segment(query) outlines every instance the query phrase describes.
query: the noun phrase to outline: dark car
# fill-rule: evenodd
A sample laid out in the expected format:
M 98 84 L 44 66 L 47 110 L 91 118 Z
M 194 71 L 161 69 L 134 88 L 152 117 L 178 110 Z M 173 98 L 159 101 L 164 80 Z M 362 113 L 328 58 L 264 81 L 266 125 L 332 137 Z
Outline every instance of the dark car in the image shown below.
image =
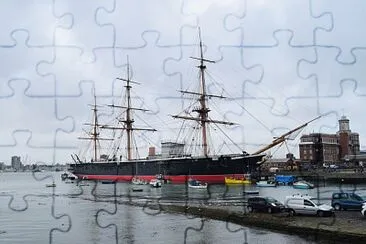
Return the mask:
M 337 193 L 333 193 L 332 195 L 332 199 L 331 203 L 332 207 L 336 210 L 346 210 L 350 209 L 357 210 L 361 210 L 362 206 L 363 203 L 366 202 L 363 198 L 356 194 L 352 192 L 339 192 Z
M 276 212 L 280 212 L 284 211 L 285 207 L 282 203 L 275 199 L 271 197 L 262 197 L 258 196 L 256 197 L 252 197 L 248 199 L 248 203 L 247 208 L 249 212 L 252 212 L 256 210 L 260 211 L 264 211 L 269 213 Z

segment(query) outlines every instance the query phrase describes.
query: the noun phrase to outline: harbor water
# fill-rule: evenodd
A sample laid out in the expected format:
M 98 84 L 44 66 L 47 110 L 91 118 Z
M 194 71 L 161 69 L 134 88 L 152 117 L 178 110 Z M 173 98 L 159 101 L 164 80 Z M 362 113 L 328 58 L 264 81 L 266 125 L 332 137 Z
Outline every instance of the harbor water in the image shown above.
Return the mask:
M 61 181 L 60 176 L 62 172 L 41 172 L 37 173 L 25 172 L 23 173 L 0 173 L 0 243 L 150 243 L 301 243 L 328 243 L 327 240 L 320 240 L 315 237 L 294 235 L 245 226 L 183 214 L 166 213 L 159 210 L 159 204 L 187 204 L 216 205 L 229 208 L 234 207 L 244 209 L 243 202 L 245 202 L 244 190 L 259 190 L 260 195 L 272 196 L 283 202 L 287 195 L 298 193 L 308 194 L 318 198 L 320 202 L 329 203 L 332 192 L 340 190 L 355 190 L 362 196 L 366 196 L 366 185 L 322 185 L 310 190 L 297 190 L 289 186 L 282 186 L 275 188 L 257 188 L 253 186 L 237 186 L 211 185 L 206 189 L 190 189 L 183 185 L 164 184 L 162 188 L 152 188 L 148 185 L 140 186 L 133 186 L 129 183 L 103 184 L 91 181 L 68 183 Z M 133 192 L 132 188 L 141 188 L 142 192 Z M 56 187 L 48 187 L 46 185 L 56 183 Z

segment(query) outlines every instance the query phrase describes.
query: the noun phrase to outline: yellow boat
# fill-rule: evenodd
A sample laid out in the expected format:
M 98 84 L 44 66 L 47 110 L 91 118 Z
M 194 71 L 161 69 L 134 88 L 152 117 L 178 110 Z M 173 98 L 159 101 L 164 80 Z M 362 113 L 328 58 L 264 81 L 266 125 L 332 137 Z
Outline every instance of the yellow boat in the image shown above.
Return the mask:
M 241 178 L 241 179 L 236 178 L 232 177 L 225 177 L 225 184 L 250 184 L 252 183 L 250 179 Z

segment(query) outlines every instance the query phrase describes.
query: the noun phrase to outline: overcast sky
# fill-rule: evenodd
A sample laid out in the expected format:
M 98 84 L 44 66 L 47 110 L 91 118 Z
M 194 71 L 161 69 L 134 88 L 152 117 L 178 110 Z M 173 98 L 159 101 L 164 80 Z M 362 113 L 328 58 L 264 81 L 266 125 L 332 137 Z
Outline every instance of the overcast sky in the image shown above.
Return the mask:
M 189 58 L 198 55 L 198 26 L 201 27 L 205 58 L 217 61 L 207 64 L 207 88 L 209 93 L 227 96 L 226 100 L 209 99 L 210 118 L 235 122 L 235 126 L 212 127 L 210 131 L 212 148 L 210 153 L 229 153 L 240 150 L 232 145 L 234 141 L 241 149 L 250 153 L 269 143 L 273 138 L 319 115 L 326 115 L 308 126 L 302 133 L 320 132 L 335 133 L 338 129 L 338 120 L 343 114 L 349 118 L 351 129 L 360 134 L 361 148 L 366 149 L 365 115 L 363 106 L 366 100 L 366 38 L 364 24 L 366 20 L 366 2 L 361 0 L 325 0 L 319 1 L 297 0 L 187 0 L 183 1 L 159 0 L 114 1 L 36 0 L 1 0 L 0 5 L 0 160 L 8 164 L 12 155 L 19 155 L 26 164 L 39 162 L 56 163 L 71 163 L 70 154 L 82 152 L 85 146 L 76 138 L 83 135 L 83 123 L 90 122 L 92 116 L 89 104 L 93 103 L 93 87 L 96 93 L 98 105 L 120 104 L 124 84 L 115 77 L 126 77 L 126 60 L 129 55 L 132 79 L 138 81 L 141 85 L 133 85 L 133 102 L 135 107 L 145 108 L 151 111 L 134 115 L 136 127 L 153 127 L 158 132 L 137 134 L 136 139 L 140 156 L 146 156 L 149 146 L 155 146 L 158 153 L 161 140 L 177 140 L 181 121 L 174 120 L 170 116 L 187 110 L 188 100 L 183 100 L 178 90 L 192 91 L 198 88 L 198 62 Z M 119 111 L 100 106 L 99 122 L 108 124 L 118 116 Z M 289 150 L 298 156 L 298 139 L 289 142 Z M 284 157 L 288 150 L 284 147 L 277 151 L 271 150 L 275 157 Z M 180 141 L 193 140 L 189 137 L 181 137 Z M 91 155 L 84 153 L 82 157 L 90 159 Z M 122 145 L 120 154 L 126 155 Z M 106 132 L 105 137 L 114 135 Z M 107 145 L 102 145 L 107 153 Z M 232 141 L 226 139 L 226 134 Z

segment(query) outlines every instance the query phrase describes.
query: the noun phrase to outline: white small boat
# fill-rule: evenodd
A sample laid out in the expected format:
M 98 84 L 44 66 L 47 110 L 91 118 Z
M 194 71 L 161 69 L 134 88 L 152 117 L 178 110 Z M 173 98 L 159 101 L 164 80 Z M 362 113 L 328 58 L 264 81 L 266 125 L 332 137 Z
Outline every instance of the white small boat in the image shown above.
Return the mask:
M 313 189 L 314 187 L 314 185 L 313 184 L 303 180 L 298 181 L 293 183 L 293 188 L 298 189 Z
M 148 184 L 145 180 L 135 177 L 133 177 L 131 183 L 135 185 L 144 185 Z
M 256 185 L 259 187 L 275 187 L 277 186 L 276 182 L 272 181 L 263 180 L 256 182 Z
M 61 174 L 61 177 L 62 181 L 69 180 L 77 180 L 78 178 L 77 176 L 69 172 L 63 172 L 65 173 Z
M 202 189 L 206 189 L 208 185 L 207 183 L 203 183 L 197 180 L 190 179 L 188 182 L 188 186 L 189 188 Z
M 157 179 L 152 179 L 149 183 L 152 187 L 157 188 L 161 187 L 162 185 L 162 184 L 161 180 Z

